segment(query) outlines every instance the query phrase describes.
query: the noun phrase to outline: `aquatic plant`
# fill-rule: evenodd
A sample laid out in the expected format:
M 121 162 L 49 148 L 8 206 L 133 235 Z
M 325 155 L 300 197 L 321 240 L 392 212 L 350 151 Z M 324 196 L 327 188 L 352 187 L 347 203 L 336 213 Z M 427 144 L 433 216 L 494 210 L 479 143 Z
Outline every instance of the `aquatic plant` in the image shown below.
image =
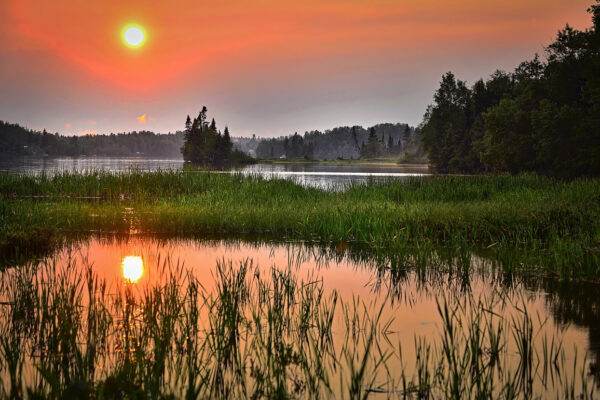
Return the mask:
M 166 258 L 156 263 L 158 281 L 141 285 L 118 279 L 112 283 L 99 279 L 90 264 L 76 265 L 74 259 L 61 266 L 51 260 L 5 271 L 1 274 L 0 363 L 1 397 L 28 397 L 243 398 L 366 398 L 377 393 L 396 398 L 531 398 L 553 394 L 576 398 L 594 398 L 595 378 L 587 374 L 590 364 L 586 356 L 568 360 L 559 330 L 550 338 L 540 334 L 545 322 L 536 322 L 522 302 L 503 291 L 479 296 L 451 289 L 437 299 L 440 323 L 437 336 L 415 337 L 409 348 L 392 340 L 392 321 L 382 315 L 390 300 L 367 303 L 356 297 L 347 302 L 334 291 L 326 291 L 318 275 L 301 280 L 292 267 L 259 268 L 249 259 L 236 265 L 226 260 L 218 261 L 213 273 L 214 287 L 202 287 L 192 271 Z

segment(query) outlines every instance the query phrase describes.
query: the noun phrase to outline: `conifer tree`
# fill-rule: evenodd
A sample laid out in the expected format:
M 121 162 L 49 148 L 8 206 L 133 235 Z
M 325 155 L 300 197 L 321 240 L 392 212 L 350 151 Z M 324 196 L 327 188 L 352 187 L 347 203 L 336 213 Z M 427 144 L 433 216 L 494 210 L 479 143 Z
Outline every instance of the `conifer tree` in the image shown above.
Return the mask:
M 228 127 L 226 125 L 225 127 L 223 137 L 224 148 L 225 148 L 227 152 L 230 152 L 232 149 L 233 144 L 232 143 Z
M 360 153 L 361 148 L 360 144 L 359 144 L 356 130 L 356 126 L 353 126 L 352 129 L 352 134 L 353 140 L 355 144 L 357 151 L 359 151 Z

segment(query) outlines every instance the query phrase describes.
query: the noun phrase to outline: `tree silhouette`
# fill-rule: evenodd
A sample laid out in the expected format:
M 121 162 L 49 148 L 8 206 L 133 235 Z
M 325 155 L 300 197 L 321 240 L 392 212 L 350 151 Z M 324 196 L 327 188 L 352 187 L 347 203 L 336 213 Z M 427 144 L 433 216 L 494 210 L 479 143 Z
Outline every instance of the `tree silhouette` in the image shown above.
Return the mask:
M 222 135 L 217 129 L 216 122 L 214 118 L 211 121 L 210 125 L 206 123 L 207 119 L 207 108 L 203 107 L 198 116 L 190 124 L 189 117 L 186 120 L 185 140 L 181 150 L 184 160 L 191 163 L 210 166 L 220 166 L 225 164 L 249 162 L 250 158 L 240 151 L 234 150 L 228 127 L 226 127 Z
M 379 140 L 377 136 L 375 127 L 371 127 L 369 130 L 369 134 L 367 142 L 363 146 L 361 150 L 361 158 L 373 158 L 382 156 L 384 152 L 383 144 Z
M 600 0 L 588 9 L 594 26 L 584 31 L 577 30 L 567 25 L 558 34 L 555 41 L 546 48 L 547 59 L 542 62 L 537 54 L 532 60 L 523 62 L 511 73 L 496 71 L 487 81 L 479 80 L 470 88 L 451 73 L 444 75 L 434 98 L 434 104 L 429 107 L 420 128 L 423 144 L 431 161 L 438 170 L 448 172 L 471 172 L 486 171 L 518 173 L 528 171 L 565 178 L 600 175 L 600 78 Z
M 46 131 L 46 133 L 29 130 L 18 125 L 0 121 L 0 156 L 48 156 L 52 157 L 65 156 L 75 157 L 84 155 L 89 156 L 146 156 L 179 157 L 181 147 L 184 141 L 184 131 L 173 134 L 157 134 L 146 131 L 125 133 L 72 136 L 64 136 Z
M 325 131 L 312 131 L 306 132 L 302 135 L 298 134 L 260 140 L 251 143 L 250 139 L 239 145 L 248 151 L 252 151 L 260 158 L 278 158 L 283 156 L 293 159 L 312 159 L 323 160 L 360 158 L 362 146 L 368 142 L 369 129 L 358 126 L 344 126 Z M 408 131 L 408 137 L 412 137 L 414 129 L 405 124 L 394 124 L 386 123 L 373 126 L 379 138 L 383 131 L 388 142 L 380 145 L 382 152 L 377 156 L 400 157 L 402 153 L 408 151 L 421 154 L 413 162 L 427 162 L 422 156 L 420 138 L 416 137 L 410 144 L 410 149 L 397 145 L 387 148 L 391 136 L 393 144 L 399 143 L 404 131 Z

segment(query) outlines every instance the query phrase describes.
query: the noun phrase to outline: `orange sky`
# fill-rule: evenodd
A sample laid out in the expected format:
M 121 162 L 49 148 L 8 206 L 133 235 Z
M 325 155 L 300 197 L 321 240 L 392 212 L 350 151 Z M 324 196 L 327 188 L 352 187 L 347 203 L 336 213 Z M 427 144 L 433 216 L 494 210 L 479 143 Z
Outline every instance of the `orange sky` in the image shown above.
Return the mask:
M 343 125 L 406 121 L 417 125 L 443 73 L 450 69 L 468 81 L 491 74 L 496 68 L 512 69 L 518 62 L 542 51 L 566 22 L 583 29 L 591 24 L 586 9 L 592 0 L 543 0 L 482 2 L 474 0 L 443 1 L 439 0 L 297 0 L 158 1 L 3 0 L 0 4 L 0 35 L 0 119 L 21 123 L 33 128 L 75 134 L 86 131 L 103 133 L 141 129 L 163 132 L 181 129 L 186 114 L 194 114 L 205 104 L 220 125 L 229 124 L 233 134 L 273 135 Z M 121 40 L 122 27 L 133 22 L 146 28 L 146 43 L 139 49 L 128 48 Z

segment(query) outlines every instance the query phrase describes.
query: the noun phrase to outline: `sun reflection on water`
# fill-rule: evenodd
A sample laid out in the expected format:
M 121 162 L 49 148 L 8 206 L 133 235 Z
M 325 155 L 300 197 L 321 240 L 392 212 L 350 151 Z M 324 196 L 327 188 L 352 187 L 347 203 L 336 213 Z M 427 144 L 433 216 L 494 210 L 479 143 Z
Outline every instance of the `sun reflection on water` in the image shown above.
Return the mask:
M 143 262 L 141 257 L 137 256 L 128 256 L 123 259 L 122 263 L 123 273 L 124 278 L 132 283 L 137 282 L 141 277 L 143 273 Z

